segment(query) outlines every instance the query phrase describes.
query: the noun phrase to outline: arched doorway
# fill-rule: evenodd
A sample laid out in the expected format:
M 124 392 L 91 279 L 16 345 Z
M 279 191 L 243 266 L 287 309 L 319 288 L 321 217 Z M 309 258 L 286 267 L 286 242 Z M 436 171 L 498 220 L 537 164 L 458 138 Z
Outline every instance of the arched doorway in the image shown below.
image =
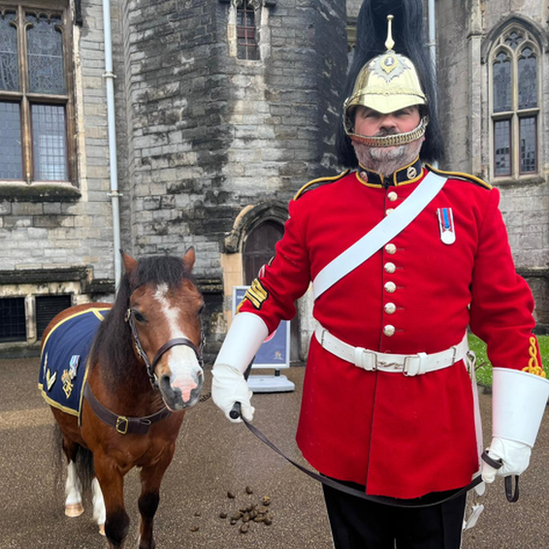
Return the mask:
M 243 249 L 244 282 L 247 286 L 256 278 L 262 266 L 266 264 L 274 256 L 276 243 L 281 239 L 284 233 L 284 228 L 282 224 L 272 220 L 267 220 L 254 227 L 247 236 Z M 290 360 L 295 361 L 299 360 L 299 323 L 297 315 L 291 323 L 291 333 Z
M 261 267 L 267 263 L 274 256 L 276 243 L 282 238 L 284 231 L 283 226 L 275 221 L 266 221 L 255 227 L 248 235 L 245 242 L 243 250 L 244 276 L 246 285 L 249 285 L 256 278 Z

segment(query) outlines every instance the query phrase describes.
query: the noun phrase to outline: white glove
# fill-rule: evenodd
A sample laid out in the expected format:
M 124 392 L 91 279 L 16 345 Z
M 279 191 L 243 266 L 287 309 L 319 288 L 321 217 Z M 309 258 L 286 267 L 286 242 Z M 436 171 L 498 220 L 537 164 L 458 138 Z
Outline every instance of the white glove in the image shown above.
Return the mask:
M 252 394 L 242 373 L 237 369 L 225 364 L 215 364 L 212 373 L 213 377 L 212 384 L 212 398 L 214 402 L 224 413 L 229 420 L 234 423 L 238 423 L 243 422 L 241 418 L 235 419 L 231 418 L 229 414 L 235 402 L 241 402 L 241 415 L 248 421 L 252 421 L 255 409 L 251 406 L 250 399 Z
M 496 461 L 501 459 L 503 466 L 497 470 L 484 461 L 482 461 L 481 473 L 483 481 L 487 483 L 491 483 L 495 480 L 496 476 L 500 476 L 521 475 L 527 468 L 530 461 L 531 447 L 521 442 L 514 441 L 498 437 L 494 437 L 488 451 L 489 457 Z

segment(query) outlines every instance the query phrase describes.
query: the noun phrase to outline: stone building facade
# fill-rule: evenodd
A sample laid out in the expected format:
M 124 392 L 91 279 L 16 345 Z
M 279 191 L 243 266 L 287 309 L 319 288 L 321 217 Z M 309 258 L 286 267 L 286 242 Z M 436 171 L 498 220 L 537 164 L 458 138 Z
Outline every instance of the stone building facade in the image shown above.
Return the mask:
M 351 46 L 359 2 L 336 0 L 111 0 L 118 176 L 121 193 L 121 246 L 136 257 L 168 253 L 181 256 L 191 244 L 197 251 L 196 276 L 207 301 L 209 357 L 217 350 L 231 318 L 233 287 L 247 283 L 282 233 L 289 200 L 306 181 L 339 172 L 332 149 L 341 91 L 347 64 L 349 35 Z M 109 179 L 109 156 L 102 0 L 0 0 L 0 287 L 0 353 L 36 351 L 44 325 L 58 309 L 90 300 L 111 299 L 115 289 L 113 227 Z M 437 46 L 440 89 L 439 102 L 449 155 L 442 166 L 477 174 L 501 189 L 503 209 L 518 270 L 527 277 L 537 297 L 539 328 L 549 326 L 547 275 L 548 221 L 548 146 L 544 133 L 549 115 L 547 33 L 548 5 L 532 0 L 470 0 L 461 3 L 437 0 Z M 516 71 L 536 65 L 537 105 L 494 112 L 493 85 L 497 55 L 508 50 L 509 61 L 500 62 Z M 303 358 L 311 331 L 309 295 L 300 303 L 293 358 Z M 515 49 L 504 44 L 520 35 L 527 40 Z M 529 157 L 522 161 L 520 140 L 525 134 Z M 507 152 L 501 129 L 508 123 L 510 140 Z M 531 46 L 528 62 L 521 61 L 524 44 Z M 520 93 L 515 77 L 511 98 Z M 533 134 L 535 163 L 531 159 Z
M 136 256 L 166 254 L 183 255 L 188 246 L 195 246 L 197 257 L 195 272 L 207 302 L 210 351 L 214 353 L 230 319 L 232 287 L 245 283 L 246 244 L 253 241 L 252 234 L 266 233 L 257 242 L 272 242 L 272 230 L 281 234 L 289 200 L 306 181 L 337 169 L 332 149 L 334 126 L 337 122 L 338 86 L 346 71 L 345 0 L 111 0 L 119 185 L 121 192 L 122 248 Z M 42 45 L 51 46 L 52 76 L 64 82 L 64 96 L 45 87 L 45 101 L 62 107 L 67 125 L 66 149 L 54 140 L 52 157 L 62 158 L 70 167 L 65 174 L 49 174 L 49 181 L 40 181 L 38 172 L 10 173 L 0 175 L 0 307 L 3 318 L 12 317 L 18 329 L 4 322 L 0 330 L 0 349 L 36 346 L 46 317 L 64 306 L 112 295 L 114 290 L 112 221 L 109 191 L 109 167 L 102 0 L 52 0 L 47 2 L 0 0 L 0 31 L 10 43 L 20 67 L 21 84 L 0 84 L 0 101 L 22 111 L 35 108 L 25 74 L 33 71 L 25 57 L 26 42 L 31 43 L 33 30 L 25 32 L 31 16 L 40 21 Z M 34 137 L 32 124 L 22 128 L 11 122 L 8 138 L 23 133 L 23 153 L 41 162 L 35 141 L 53 139 L 50 133 Z M 3 143 L 0 153 L 8 158 L 13 142 Z M 45 312 L 41 296 L 52 298 Z M 248 255 L 257 262 L 257 245 Z

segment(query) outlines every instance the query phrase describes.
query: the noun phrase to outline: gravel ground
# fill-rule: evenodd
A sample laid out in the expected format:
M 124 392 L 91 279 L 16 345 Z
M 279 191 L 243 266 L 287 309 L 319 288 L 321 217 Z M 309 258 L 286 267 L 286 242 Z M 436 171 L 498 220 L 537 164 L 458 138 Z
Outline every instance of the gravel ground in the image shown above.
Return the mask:
M 158 549 L 308 549 L 330 549 L 332 544 L 319 485 L 294 468 L 249 433 L 243 425 L 230 425 L 209 399 L 187 413 L 179 438 L 175 457 L 162 483 L 161 502 L 155 521 L 155 530 Z M 51 446 L 52 416 L 37 390 L 38 358 L 0 360 L 0 549 L 68 548 L 103 549 L 108 546 L 93 522 L 89 501 L 82 517 L 70 519 L 64 516 L 62 490 L 56 486 Z M 549 547 L 547 494 L 549 490 L 548 468 L 549 458 L 549 421 L 545 420 L 530 468 L 521 480 L 521 498 L 517 504 L 506 503 L 502 484 L 490 488 L 480 502 L 487 506 L 476 527 L 464 534 L 463 549 L 545 549 Z M 294 441 L 304 372 L 304 367 L 293 367 L 284 372 L 297 386 L 293 393 L 255 395 L 256 418 L 254 423 L 289 456 L 304 463 Z M 245 534 L 240 532 L 241 521 L 232 526 L 229 519 L 238 509 L 261 504 L 264 496 L 270 497 L 269 511 L 273 524 L 253 523 Z M 126 478 L 125 491 L 127 509 L 132 522 L 126 547 L 137 547 L 139 478 L 134 470 Z M 485 424 L 485 432 L 489 432 L 491 397 L 483 394 L 480 398 Z M 219 518 L 220 513 L 228 513 L 228 519 Z M 235 495 L 234 500 L 227 497 L 229 491 Z M 205 391 L 209 390 L 209 371 Z

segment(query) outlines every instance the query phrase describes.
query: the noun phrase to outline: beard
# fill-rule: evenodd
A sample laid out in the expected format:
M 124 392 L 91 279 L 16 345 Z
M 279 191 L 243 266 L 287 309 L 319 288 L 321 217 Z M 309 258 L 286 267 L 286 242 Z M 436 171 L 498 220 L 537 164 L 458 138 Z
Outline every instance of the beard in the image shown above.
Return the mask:
M 406 144 L 389 147 L 372 147 L 356 142 L 352 143 L 358 160 L 361 166 L 369 170 L 374 171 L 386 177 L 390 176 L 400 169 L 412 163 L 418 156 L 423 142 L 423 138 L 421 138 Z M 396 132 L 379 132 L 376 137 L 396 134 Z

